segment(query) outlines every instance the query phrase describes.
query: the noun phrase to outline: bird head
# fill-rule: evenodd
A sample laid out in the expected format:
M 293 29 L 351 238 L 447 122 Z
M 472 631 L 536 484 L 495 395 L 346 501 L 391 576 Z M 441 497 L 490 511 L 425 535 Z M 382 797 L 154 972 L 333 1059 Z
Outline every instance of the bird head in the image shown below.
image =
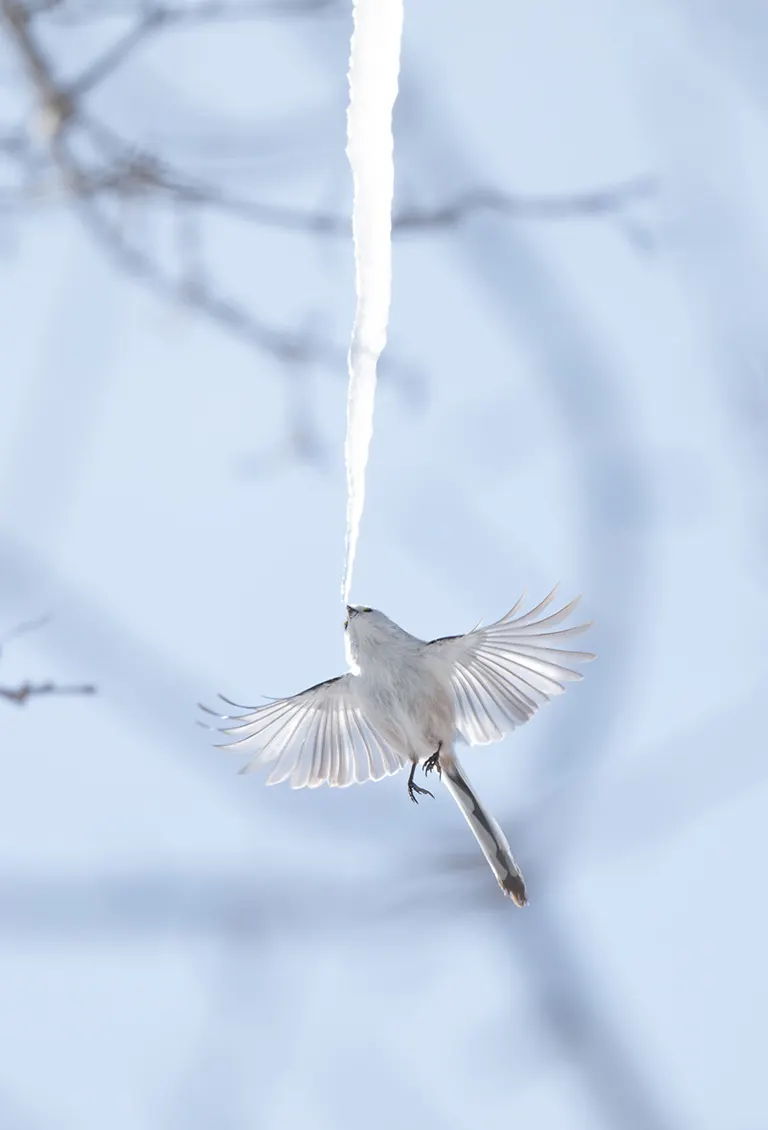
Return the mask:
M 360 665 L 360 661 L 383 646 L 409 638 L 407 633 L 380 611 L 367 606 L 357 605 L 347 605 L 346 609 L 347 617 L 345 621 L 345 641 L 350 664 L 354 667 Z

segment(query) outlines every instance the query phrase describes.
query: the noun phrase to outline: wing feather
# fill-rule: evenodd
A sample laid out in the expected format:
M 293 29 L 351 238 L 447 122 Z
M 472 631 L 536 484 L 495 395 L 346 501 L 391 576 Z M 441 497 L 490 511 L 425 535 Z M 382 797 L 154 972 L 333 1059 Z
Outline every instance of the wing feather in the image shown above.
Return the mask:
M 593 653 L 565 649 L 558 645 L 589 629 L 589 623 L 563 628 L 558 628 L 573 612 L 581 597 L 576 598 L 558 610 L 542 616 L 555 599 L 558 585 L 531 610 L 516 616 L 523 602 L 524 594 L 507 614 L 496 622 L 463 635 L 434 640 L 424 646 L 429 653 L 443 663 L 452 686 L 457 728 L 468 744 L 483 744 L 497 740 L 529 719 L 543 703 L 564 692 L 568 683 L 583 678 L 571 665 L 587 662 L 594 658 Z
M 330 703 L 323 709 L 317 712 L 315 724 L 314 739 L 314 746 L 312 758 L 306 769 L 306 777 L 301 779 L 303 786 L 314 787 L 322 780 L 325 769 L 324 763 L 329 749 L 330 725 L 335 709 L 335 703 Z
M 358 746 L 356 741 L 353 745 L 354 773 L 353 779 L 355 783 L 361 783 L 367 780 L 377 780 L 374 767 L 373 752 L 365 732 L 359 712 L 351 712 L 351 720 L 357 733 L 360 745 L 360 753 L 365 753 L 365 762 L 358 761 Z
M 330 786 L 336 785 L 338 778 L 339 765 L 341 757 L 342 741 L 342 719 L 343 713 L 338 704 L 331 714 L 331 722 L 330 726 L 331 736 L 327 757 L 328 772 L 325 779 Z
M 236 707 L 247 712 L 239 715 L 215 715 L 228 724 L 220 731 L 233 739 L 218 747 L 252 755 L 241 772 L 249 772 L 270 768 L 266 784 L 276 784 L 289 780 L 292 788 L 317 787 L 326 783 L 337 788 L 378 779 L 399 771 L 406 763 L 405 759 L 374 731 L 362 714 L 355 691 L 356 674 L 350 673 L 317 685 L 289 698 L 273 700 L 260 707 Z M 225 699 L 229 706 L 237 706 Z

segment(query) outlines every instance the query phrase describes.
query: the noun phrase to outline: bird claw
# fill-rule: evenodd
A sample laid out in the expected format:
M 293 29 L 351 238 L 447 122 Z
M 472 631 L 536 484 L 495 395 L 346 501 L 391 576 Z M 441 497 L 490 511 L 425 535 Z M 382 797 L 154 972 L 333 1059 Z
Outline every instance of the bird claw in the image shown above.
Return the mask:
M 440 779 L 442 775 L 442 772 L 439 759 L 442 743 L 440 743 L 436 752 L 432 755 L 424 762 L 423 769 L 425 776 L 434 770 L 436 770 Z
M 410 798 L 414 803 L 418 804 L 418 802 L 416 794 L 423 795 L 428 795 L 434 799 L 433 795 L 430 791 L 419 786 L 414 783 L 414 773 L 416 768 L 417 762 L 413 761 L 411 766 L 411 770 L 408 780 L 408 793 Z

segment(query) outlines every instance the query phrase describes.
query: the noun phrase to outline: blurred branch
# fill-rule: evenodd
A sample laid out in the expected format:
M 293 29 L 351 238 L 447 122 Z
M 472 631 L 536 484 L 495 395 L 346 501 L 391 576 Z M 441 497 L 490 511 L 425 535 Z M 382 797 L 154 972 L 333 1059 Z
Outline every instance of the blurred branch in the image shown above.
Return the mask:
M 425 233 L 456 226 L 478 212 L 492 212 L 518 220 L 589 219 L 619 214 L 631 205 L 656 194 L 657 186 L 652 177 L 640 177 L 619 185 L 567 195 L 517 195 L 490 189 L 478 189 L 436 207 L 394 209 L 391 227 L 395 236 L 408 233 Z M 205 206 L 256 224 L 310 235 L 348 238 L 351 234 L 350 218 L 336 214 L 297 209 L 240 198 L 225 193 L 216 186 L 198 181 L 182 173 L 174 173 L 155 162 L 150 175 L 156 188 L 181 201 Z M 117 187 L 103 180 L 102 188 Z
M 125 139 L 91 111 L 88 96 L 150 41 L 173 28 L 228 21 L 315 15 L 341 8 L 337 0 L 250 3 L 202 2 L 188 4 L 139 1 L 118 6 L 50 0 L 33 4 L 0 0 L 0 17 L 38 105 L 33 127 L 12 128 L 0 142 L 6 165 L 19 169 L 11 184 L 0 185 L 0 208 L 15 213 L 37 206 L 70 204 L 85 229 L 119 269 L 165 300 L 196 313 L 223 332 L 291 367 L 290 390 L 306 387 L 301 366 L 316 363 L 343 374 L 346 368 L 346 346 L 336 345 L 323 334 L 322 323 L 310 332 L 270 325 L 213 279 L 203 252 L 206 221 L 211 216 L 227 217 L 243 223 L 305 236 L 348 240 L 352 230 L 349 216 L 258 201 L 174 167 L 163 154 Z M 477 188 L 434 206 L 396 208 L 392 226 L 395 235 L 429 234 L 453 228 L 480 211 L 528 221 L 622 216 L 626 210 L 656 190 L 650 177 L 641 177 L 619 185 L 559 196 L 511 194 L 488 188 Z M 132 19 L 129 27 L 74 79 L 65 80 L 59 74 L 42 34 L 44 27 L 75 25 L 121 15 Z M 288 433 L 301 439 L 290 443 L 294 458 L 315 462 L 322 444 L 305 412 L 296 413 L 303 396 L 291 395 L 289 410 L 294 418 Z M 168 251 L 147 248 L 135 229 L 137 204 L 174 234 Z M 382 377 L 397 378 L 407 392 L 414 382 L 389 350 L 382 365 Z
M 162 163 L 148 153 L 134 151 L 85 114 L 77 100 L 78 82 L 68 87 L 56 78 L 54 69 L 33 32 L 32 18 L 26 8 L 15 0 L 0 0 L 0 11 L 10 38 L 16 47 L 40 108 L 45 146 L 64 198 L 69 199 L 87 229 L 121 267 L 162 295 L 191 308 L 254 347 L 270 352 L 281 360 L 313 359 L 334 366 L 344 366 L 344 351 L 319 338 L 310 341 L 301 336 L 269 327 L 240 305 L 220 295 L 199 277 L 193 281 L 166 268 L 159 258 L 140 250 L 127 236 L 124 225 L 108 215 L 108 205 L 139 197 L 174 203 L 198 203 L 204 198 L 199 190 L 174 185 L 165 175 Z M 77 133 L 107 158 L 107 163 L 93 168 L 77 156 L 74 142 Z M 204 5 L 211 18 L 223 5 Z M 149 13 L 147 27 L 155 26 L 158 17 Z M 171 9 L 158 9 L 162 23 Z
M 38 105 L 38 137 L 20 129 L 7 135 L 0 145 L 6 158 L 17 163 L 21 171 L 16 188 L 0 188 L 0 208 L 17 211 L 37 203 L 69 203 L 87 232 L 119 269 L 165 300 L 196 313 L 228 335 L 289 365 L 289 444 L 293 459 L 315 463 L 323 444 L 303 406 L 305 397 L 296 393 L 310 375 L 301 365 L 319 364 L 343 375 L 346 371 L 346 346 L 335 345 L 323 332 L 322 324 L 311 330 L 272 326 L 241 302 L 225 294 L 222 287 L 210 277 L 202 252 L 202 219 L 205 211 L 215 211 L 269 227 L 317 232 L 324 230 L 326 220 L 285 209 L 228 199 L 222 191 L 175 170 L 157 154 L 127 142 L 85 110 L 85 94 L 105 79 L 147 36 L 173 23 L 275 14 L 311 14 L 332 7 L 330 0 L 291 4 L 232 5 L 207 3 L 186 7 L 170 5 L 143 5 L 135 26 L 71 84 L 63 82 L 41 44 L 34 12 L 15 0 L 0 0 L 0 14 L 9 38 L 19 56 Z M 143 247 L 128 223 L 128 209 L 137 203 L 155 210 L 173 229 L 172 249 L 166 256 Z M 390 353 L 381 367 L 382 376 L 395 380 L 405 393 L 412 391 L 413 375 Z M 349 230 L 348 221 L 332 218 L 337 235 Z
M 187 6 L 152 4 L 139 6 L 140 15 L 133 27 L 73 82 L 65 84 L 57 80 L 30 27 L 34 14 L 15 0 L 2 0 L 3 14 L 47 118 L 54 123 L 53 138 L 59 134 L 64 124 L 73 120 L 101 150 L 106 162 L 97 169 L 79 170 L 79 190 L 94 194 L 136 195 L 140 191 L 212 208 L 256 224 L 314 235 L 348 237 L 351 229 L 349 217 L 288 207 L 239 198 L 175 170 L 156 155 L 125 142 L 104 125 L 88 119 L 79 99 L 109 76 L 139 45 L 171 24 L 291 14 L 314 14 L 334 6 L 334 0 L 308 0 L 293 4 L 229 4 L 216 2 Z M 522 220 L 548 220 L 601 217 L 615 214 L 656 192 L 655 180 L 647 175 L 621 183 L 579 193 L 549 195 L 508 193 L 490 188 L 474 189 L 435 207 L 405 207 L 394 212 L 392 229 L 396 232 L 432 231 L 456 225 L 476 212 L 489 211 Z M 103 9 L 79 9 L 82 19 L 104 14 Z M 73 187 L 65 178 L 61 185 L 66 197 Z M 15 204 L 22 206 L 29 201 L 20 195 Z
M 161 9 L 151 10 L 122 37 L 118 40 L 80 76 L 70 89 L 75 96 L 79 96 L 91 90 L 111 74 L 124 62 L 132 52 L 167 21 Z
M 0 939 L 16 937 L 48 938 L 52 945 L 59 945 L 62 937 L 116 938 L 154 936 L 165 933 L 221 939 L 228 936 L 253 941 L 263 936 L 267 929 L 293 931 L 306 915 L 318 932 L 333 932 L 345 917 L 351 924 L 369 917 L 376 921 L 386 915 L 369 882 L 325 880 L 318 874 L 301 886 L 300 898 L 296 896 L 296 876 L 278 875 L 267 881 L 246 871 L 219 869 L 201 876 L 200 872 L 150 869 L 133 873 L 51 877 L 0 873 Z
M 62 686 L 49 681 L 41 684 L 24 683 L 16 688 L 9 688 L 0 686 L 0 698 L 23 706 L 30 697 L 37 697 L 54 694 L 59 695 L 89 695 L 97 693 L 97 687 L 89 685 Z
M 32 17 L 24 5 L 15 0 L 0 0 L 0 9 L 10 37 L 15 44 L 31 85 L 37 93 L 41 109 L 52 116 L 55 132 L 59 131 L 61 127 L 70 117 L 73 109 L 72 103 L 64 87 L 54 79 L 49 63 L 32 32 L 31 25 Z
M 243 3 L 237 4 L 211 2 L 187 5 L 143 4 L 138 21 L 85 71 L 70 89 L 70 95 L 78 96 L 90 90 L 114 72 L 135 50 L 152 36 L 173 26 L 218 22 L 248 21 L 259 18 L 272 18 L 290 16 L 310 16 L 338 6 L 338 0 L 297 0 L 291 3 Z M 111 5 L 108 13 L 94 9 L 89 13 L 80 12 L 80 21 L 89 21 L 100 15 L 116 15 L 115 9 Z
M 336 213 L 294 208 L 236 196 L 224 191 L 218 186 L 172 168 L 149 152 L 141 152 L 95 123 L 90 123 L 90 137 L 111 150 L 105 167 L 83 179 L 83 188 L 90 194 L 134 194 L 154 190 L 165 198 L 210 209 L 258 225 L 312 236 L 346 238 L 351 235 L 351 218 Z M 395 207 L 392 219 L 393 235 L 428 233 L 457 226 L 477 213 L 489 212 L 520 221 L 544 221 L 594 219 L 621 215 L 634 204 L 654 197 L 659 190 L 655 178 L 642 176 L 618 184 L 572 194 L 515 194 L 493 189 L 475 189 L 447 202 L 430 207 Z M 20 194 L 13 203 L 20 209 L 31 202 Z M 15 143 L 8 138 L 8 148 Z
M 620 213 L 631 204 L 653 196 L 657 190 L 656 182 L 651 176 L 642 176 L 623 183 L 585 192 L 561 195 L 515 195 L 491 189 L 477 189 L 434 209 L 405 209 L 396 213 L 393 219 L 393 228 L 400 231 L 443 228 L 457 225 L 474 213 L 485 211 L 495 212 L 519 220 L 546 220 L 592 218 Z
M 50 695 L 88 695 L 97 693 L 97 688 L 91 684 L 63 686 L 50 681 L 44 683 L 36 684 L 27 681 L 14 688 L 0 686 L 0 697 L 19 705 L 24 705 L 29 698 Z M 0 643 L 0 653 L 5 645 L 11 640 L 38 629 L 48 622 L 50 618 L 47 614 L 34 620 L 21 623 L 9 632 Z
M 264 0 L 260 2 L 229 2 L 225 0 L 201 0 L 187 4 L 155 3 L 150 0 L 142 0 L 138 3 L 68 3 L 64 0 L 45 0 L 33 9 L 34 14 L 54 11 L 59 23 L 74 24 L 136 14 L 137 7 L 144 18 L 151 18 L 163 26 L 180 24 L 191 25 L 203 23 L 249 21 L 255 19 L 316 15 L 333 9 L 344 10 L 339 0 Z
M 194 280 L 182 276 L 175 277 L 151 256 L 130 243 L 118 224 L 110 220 L 91 198 L 89 192 L 77 190 L 78 212 L 84 225 L 119 266 L 163 297 L 200 313 L 226 331 L 252 346 L 269 352 L 284 361 L 314 360 L 343 367 L 345 363 L 343 350 L 320 338 L 313 339 L 273 328 L 262 322 L 243 306 L 214 292 L 200 277 Z
M 37 630 L 50 621 L 50 614 L 45 614 L 33 620 L 20 623 L 4 636 L 0 642 L 0 652 L 5 645 L 10 641 L 24 635 Z
M 512 931 L 514 946 L 532 977 L 538 1010 L 568 1061 L 578 1066 L 582 1081 L 603 1124 L 612 1130 L 670 1130 L 680 1124 L 670 1109 L 672 1105 L 657 1079 L 638 1061 L 620 1005 L 609 1006 L 605 989 L 605 972 L 586 959 L 576 942 L 576 931 L 563 926 L 562 914 L 554 914 L 544 905 L 537 908 L 535 930 Z

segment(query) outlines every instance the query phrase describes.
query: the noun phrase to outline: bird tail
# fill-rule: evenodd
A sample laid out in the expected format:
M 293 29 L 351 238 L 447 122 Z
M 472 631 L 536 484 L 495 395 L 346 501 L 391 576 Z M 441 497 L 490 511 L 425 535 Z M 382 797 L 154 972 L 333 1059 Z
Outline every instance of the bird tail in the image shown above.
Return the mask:
M 442 779 L 466 819 L 504 894 L 511 898 L 517 906 L 523 907 L 527 905 L 526 889 L 522 874 L 512 854 L 506 839 L 498 824 L 482 806 L 457 760 L 453 757 L 442 759 L 440 765 Z

